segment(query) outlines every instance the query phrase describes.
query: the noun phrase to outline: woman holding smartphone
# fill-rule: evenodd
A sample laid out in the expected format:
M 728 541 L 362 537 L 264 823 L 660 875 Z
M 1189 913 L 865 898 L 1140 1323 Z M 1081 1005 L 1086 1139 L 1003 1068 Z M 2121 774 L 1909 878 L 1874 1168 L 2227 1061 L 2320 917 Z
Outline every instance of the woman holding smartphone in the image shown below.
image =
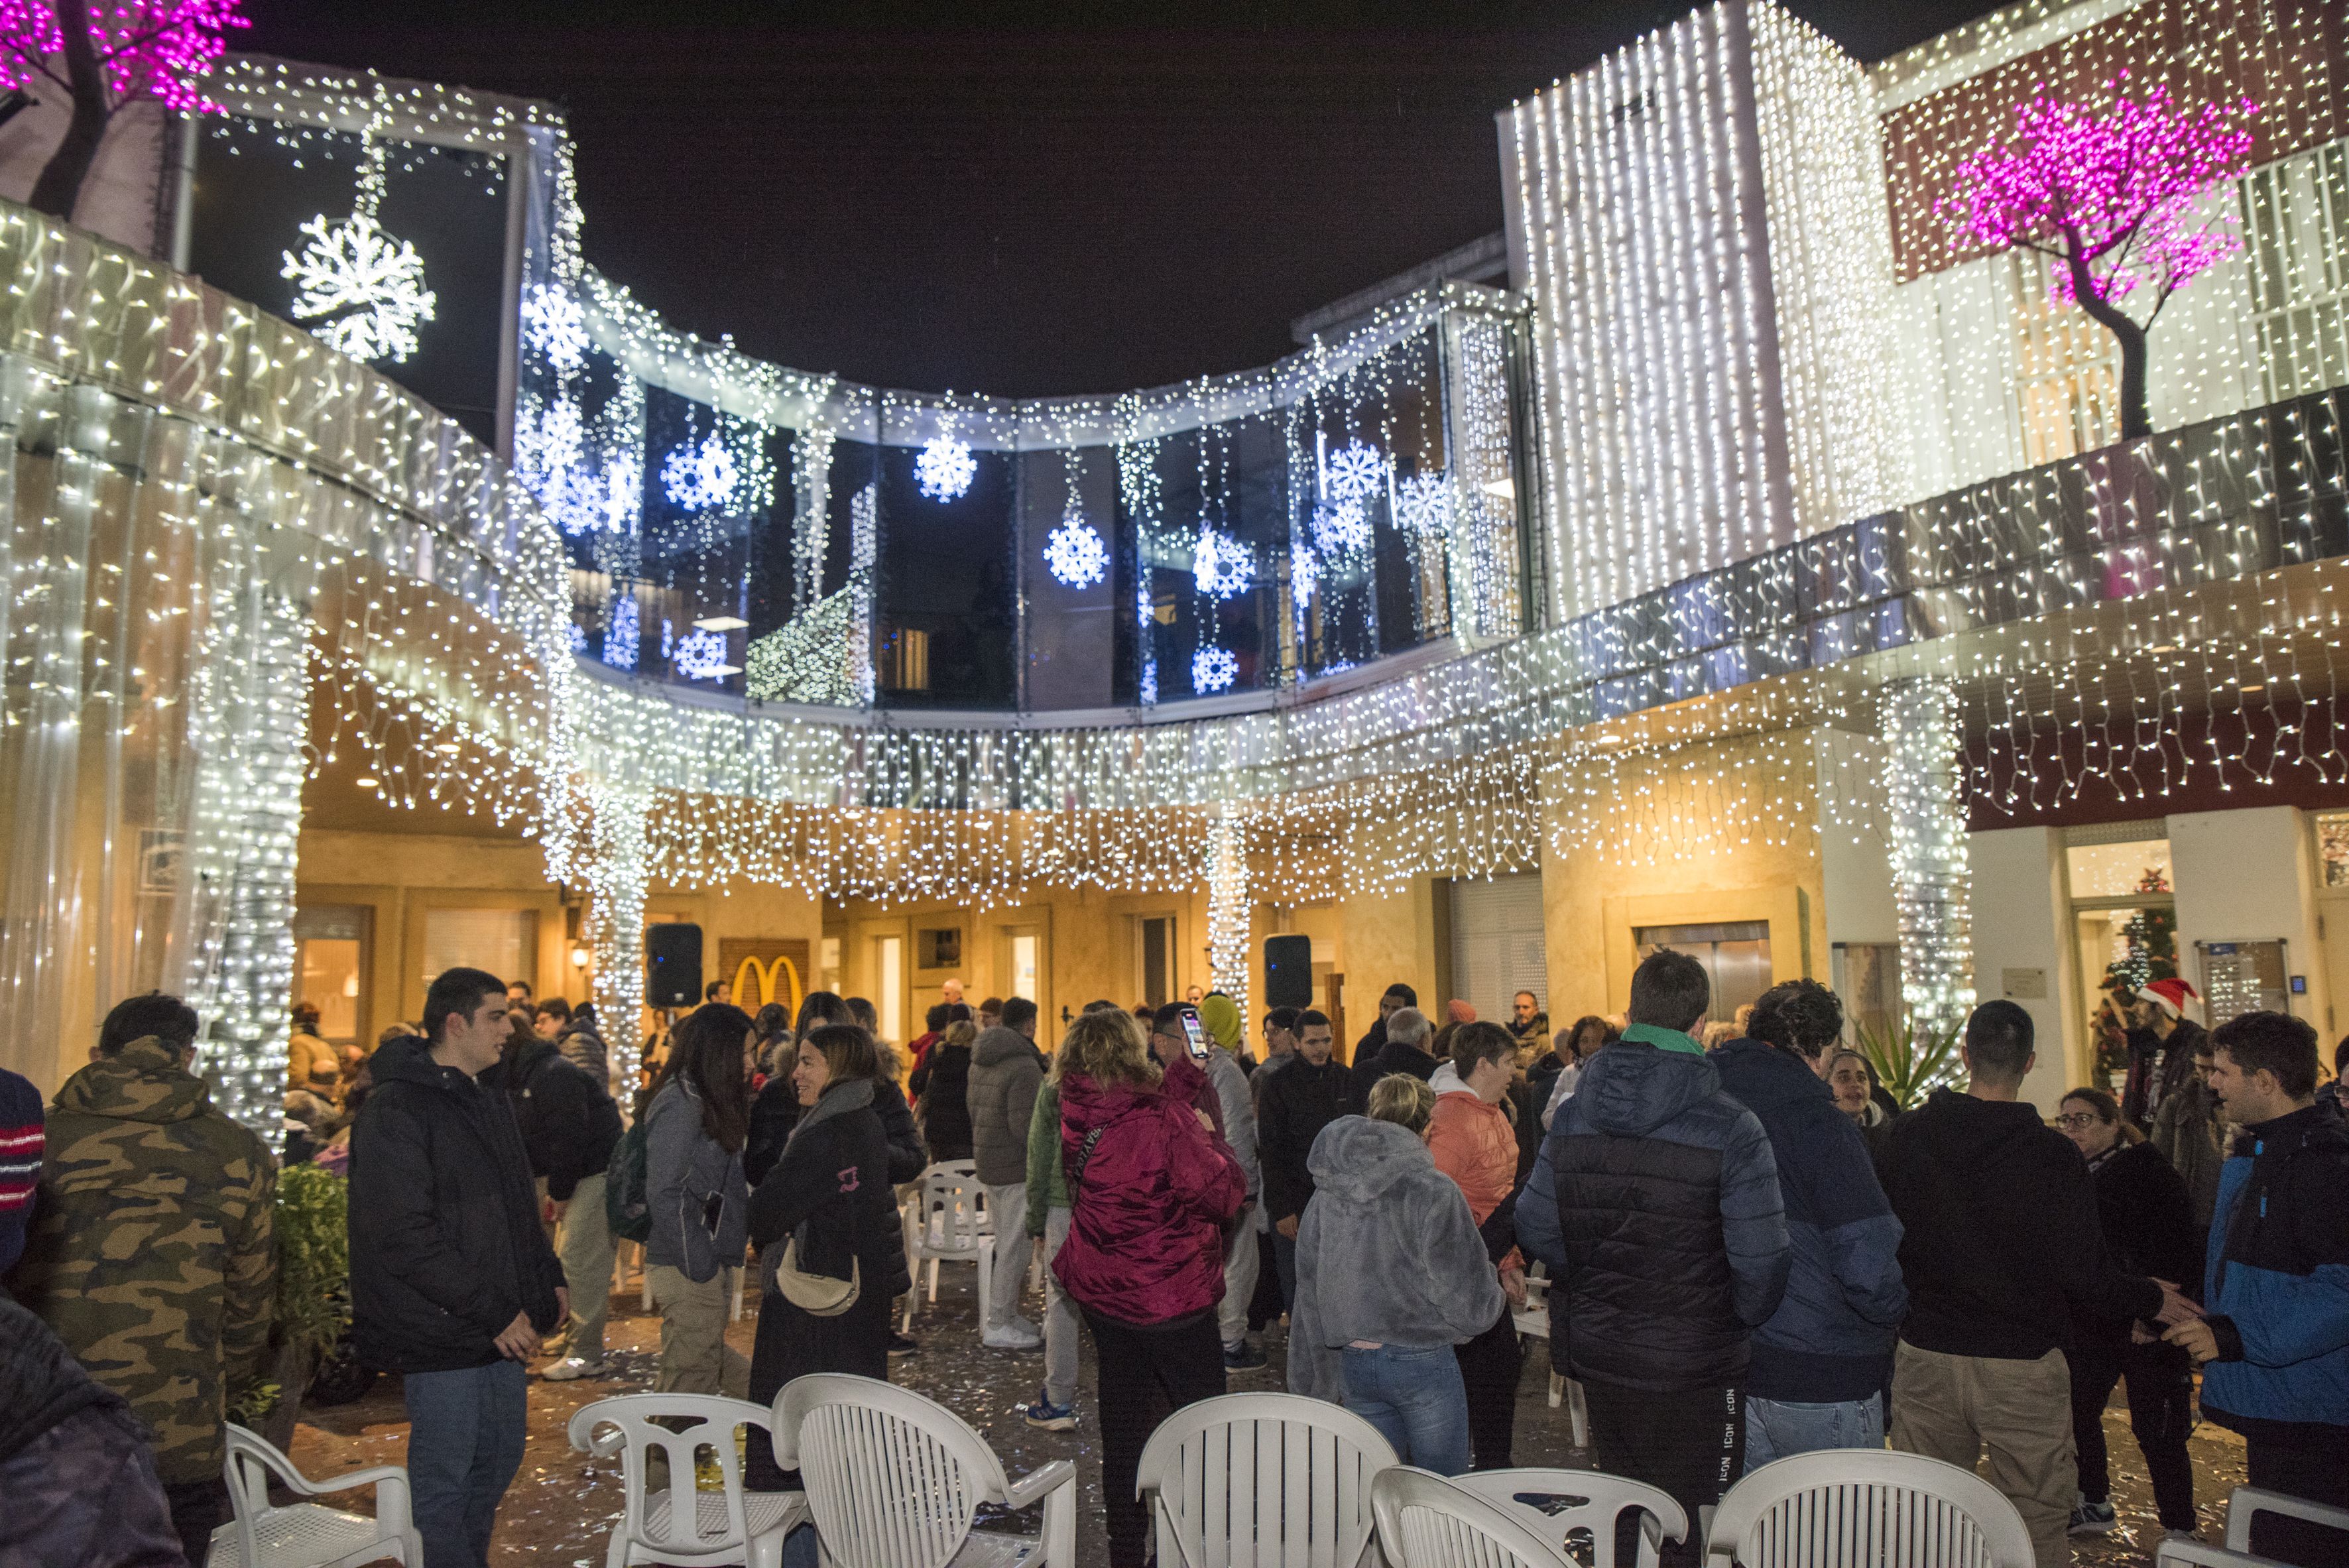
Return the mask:
M 646 1255 L 649 1284 L 662 1319 L 662 1347 L 654 1391 L 740 1395 L 748 1383 L 748 1362 L 724 1341 L 733 1269 L 741 1267 L 747 1243 L 748 1191 L 742 1167 L 758 1039 L 750 1016 L 730 1005 L 709 1005 L 685 1017 L 675 1028 L 668 1067 L 647 1112 L 647 1171 L 650 1231 Z

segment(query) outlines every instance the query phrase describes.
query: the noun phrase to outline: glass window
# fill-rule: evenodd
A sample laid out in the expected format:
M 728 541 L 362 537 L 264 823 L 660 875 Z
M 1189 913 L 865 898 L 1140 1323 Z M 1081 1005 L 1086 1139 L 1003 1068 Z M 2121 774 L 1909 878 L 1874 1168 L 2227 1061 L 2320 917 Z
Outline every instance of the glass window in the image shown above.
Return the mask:
M 1011 453 L 974 449 L 968 487 L 952 495 L 925 494 L 916 468 L 922 449 L 891 446 L 879 451 L 878 511 L 880 535 L 874 674 L 881 701 L 894 706 L 1010 709 L 1018 698 L 1014 653 L 1019 616 L 1012 562 L 1015 469 Z
M 1133 603 L 1131 553 L 1118 548 L 1116 456 L 1106 448 L 1026 452 L 1019 458 L 1020 573 L 1025 596 L 1024 707 L 1034 710 L 1101 707 L 1133 699 L 1131 673 L 1121 669 L 1121 627 L 1130 666 L 1131 617 L 1117 614 L 1119 605 Z
M 2151 838 L 2123 842 L 2068 845 L 2066 853 L 2071 895 L 2074 900 L 2172 893 L 2169 846 L 2166 838 Z
M 2317 840 L 2323 886 L 2329 889 L 2349 887 L 2349 812 L 2318 814 L 2315 820 Z
M 509 909 L 436 908 L 426 911 L 422 979 L 426 985 L 447 969 L 462 966 L 481 969 L 502 978 L 536 980 L 533 958 L 536 918 L 534 911 Z

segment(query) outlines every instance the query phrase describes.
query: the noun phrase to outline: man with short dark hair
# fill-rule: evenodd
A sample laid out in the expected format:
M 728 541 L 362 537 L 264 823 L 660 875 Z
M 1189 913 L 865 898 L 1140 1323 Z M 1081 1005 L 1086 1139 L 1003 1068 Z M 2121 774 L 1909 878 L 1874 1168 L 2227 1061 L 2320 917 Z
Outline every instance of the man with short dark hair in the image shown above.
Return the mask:
M 724 980 L 714 980 L 704 988 L 704 1005 L 730 1005 L 730 983 Z
M 1261 1025 L 1265 1047 L 1264 1060 L 1249 1079 L 1251 1097 L 1260 1108 L 1262 1088 L 1269 1070 L 1293 1063 L 1296 1056 L 1295 1027 L 1299 1010 L 1292 1006 L 1271 1009 L 1263 1018 Z
M 1366 1108 L 1370 1093 L 1381 1078 L 1397 1073 L 1408 1074 L 1424 1082 L 1432 1079 L 1438 1065 L 1428 1046 L 1433 1035 L 1433 1025 L 1415 1006 L 1397 1006 L 1381 1018 L 1382 1042 L 1370 1056 L 1358 1059 L 1351 1068 L 1355 1111 Z
M 1378 1006 L 1378 1016 L 1357 1042 L 1350 1060 L 1350 1065 L 1358 1068 L 1383 1048 L 1387 1041 L 1387 1022 L 1398 1009 L 1417 1006 L 1416 992 L 1408 983 L 1397 982 L 1388 986 L 1381 997 Z M 1367 1096 L 1367 1085 L 1361 1087 L 1362 1095 Z
M 1003 999 L 990 996 L 982 1000 L 978 1006 L 976 1022 L 978 1032 L 983 1034 L 988 1030 L 1003 1026 L 1002 1013 L 1005 1004 Z
M 1816 1066 L 1827 1047 L 1839 1039 L 1844 1017 L 1836 994 L 1806 977 L 1780 984 L 1764 993 L 1751 1010 L 1747 1034 L 1710 1052 L 1724 1090 L 1754 1114 L 1767 1133 L 1778 1171 L 1791 1249 L 1787 1288 L 1775 1314 L 1754 1331 L 1745 1390 L 1746 1469 L 1820 1449 L 1882 1447 L 1881 1398 L 1907 1298 L 1897 1255 L 1902 1230 L 1886 1201 L 1860 1130 L 1837 1107 Z
M 2074 1308 L 2095 1317 L 2178 1322 L 2196 1311 L 2171 1284 L 2120 1274 L 2109 1265 L 2091 1176 L 2077 1150 L 2019 1095 L 2034 1056 L 2033 1019 L 2015 1003 L 1995 999 L 1973 1009 L 1960 1049 L 1969 1087 L 1939 1088 L 1893 1124 L 1880 1168 L 1885 1191 L 1904 1231 L 1898 1254 L 1910 1303 L 1895 1350 L 1890 1446 L 1974 1470 L 1985 1447 L 1991 1457 L 1986 1479 L 2013 1503 L 2031 1533 L 2039 1568 L 2064 1568 L 2078 1484 L 2066 1357 Z
M 2214 1219 L 2220 1177 L 2225 1156 L 2224 1117 L 2209 1084 L 2215 1048 L 2207 1032 L 2195 1042 L 2190 1078 L 2161 1101 L 2156 1111 L 2149 1140 L 2183 1178 L 2193 1204 L 2198 1230 L 2206 1239 Z
M 1042 1346 L 1041 1327 L 1019 1314 L 1029 1248 L 1025 1231 L 1027 1157 L 1034 1108 L 1043 1079 L 1043 1062 L 1033 1042 L 1039 1011 L 1033 1001 L 1016 996 L 997 1005 L 1001 1023 L 982 1032 L 974 1042 L 966 1093 L 978 1178 L 988 1190 L 988 1207 L 996 1221 L 988 1289 L 982 1305 L 982 1345 L 990 1349 L 1027 1351 Z
M 1663 1489 L 1682 1504 L 1692 1524 L 1690 1544 L 1665 1547 L 1665 1563 L 1700 1562 L 1699 1511 L 1716 1504 L 1741 1471 L 1751 1332 L 1776 1310 L 1789 1269 L 1789 1243 L 1771 1143 L 1755 1116 L 1722 1089 L 1719 1071 L 1687 1031 L 1700 1025 L 1710 1005 L 1710 978 L 1693 957 L 1666 949 L 1651 954 L 1634 971 L 1626 1033 L 1583 1063 L 1578 1091 L 1560 1105 L 1516 1211 L 1519 1245 L 1551 1267 L 1552 1355 L 1559 1369 L 1583 1382 L 1598 1468 Z
M 534 994 L 532 985 L 526 981 L 518 979 L 508 983 L 505 988 L 511 1009 L 517 1007 L 526 1007 L 532 1004 Z
M 522 1462 L 526 1433 L 526 1364 L 570 1305 L 558 1261 L 540 1222 L 534 1186 L 514 1111 L 495 1083 L 481 1084 L 509 1036 L 507 988 L 484 971 L 456 967 L 435 978 L 426 994 L 426 1036 L 387 1043 L 372 1057 L 374 1086 L 355 1126 L 350 1146 L 349 1234 L 354 1346 L 365 1366 L 401 1372 L 410 1429 L 407 1453 L 415 1524 L 425 1543 L 426 1568 L 484 1568 L 497 1507 Z
M 2138 990 L 2131 1011 L 2135 1026 L 2127 1032 L 2129 1057 L 2121 1100 L 2122 1116 L 2142 1130 L 2147 1129 L 2162 1101 L 2189 1080 L 2194 1053 L 2207 1046 L 2209 1036 L 2184 1010 L 2199 1003 L 2199 993 L 2183 979 L 2168 978 L 2152 982 Z
M 275 1269 L 273 1243 L 274 1164 L 260 1137 L 212 1106 L 209 1084 L 193 1074 L 200 1019 L 179 997 L 154 993 L 120 1002 L 106 1017 L 88 1063 L 60 1087 L 47 1115 L 47 1150 L 26 1254 L 11 1280 L 17 1297 L 43 1318 L 98 1382 L 119 1394 L 151 1434 L 156 1470 L 190 1562 L 202 1563 L 212 1530 L 225 1521 L 223 1411 L 261 1377 L 274 1303 Z
M 1308 1161 L 1315 1140 L 1329 1123 L 1348 1113 L 1354 1099 L 1350 1069 L 1334 1059 L 1334 1036 L 1330 1018 L 1317 1009 L 1299 1011 L 1294 1021 L 1297 1045 L 1291 1062 L 1275 1073 L 1259 1073 L 1257 1145 L 1266 1213 L 1272 1229 L 1274 1256 L 1284 1308 L 1293 1307 L 1296 1289 L 1296 1241 L 1303 1211 L 1315 1189 Z
M 2316 1100 L 2317 1038 L 2307 1022 L 2276 1012 L 2253 1012 L 2232 1018 L 2212 1032 L 2211 1089 L 2240 1130 L 2222 1171 L 2207 1265 L 2206 1318 L 2173 1326 L 2164 1337 L 2185 1346 L 2202 1366 L 2202 1413 L 2245 1438 L 2250 1486 L 2349 1508 L 2349 1131 L 2337 1110 Z M 2248 1544 L 2254 1557 L 2299 1564 L 2349 1562 L 2349 1535 L 2276 1513 L 2255 1514 Z

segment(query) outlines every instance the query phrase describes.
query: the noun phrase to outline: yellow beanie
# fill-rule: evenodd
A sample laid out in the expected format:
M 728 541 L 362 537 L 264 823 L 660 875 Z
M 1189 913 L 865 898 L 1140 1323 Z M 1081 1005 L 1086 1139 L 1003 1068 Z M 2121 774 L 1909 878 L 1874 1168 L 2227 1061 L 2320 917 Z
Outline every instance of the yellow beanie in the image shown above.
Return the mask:
M 1204 997 L 1199 1006 L 1201 1022 L 1215 1042 L 1236 1052 L 1242 1039 L 1244 1022 L 1237 1004 L 1226 995 L 1216 994 Z

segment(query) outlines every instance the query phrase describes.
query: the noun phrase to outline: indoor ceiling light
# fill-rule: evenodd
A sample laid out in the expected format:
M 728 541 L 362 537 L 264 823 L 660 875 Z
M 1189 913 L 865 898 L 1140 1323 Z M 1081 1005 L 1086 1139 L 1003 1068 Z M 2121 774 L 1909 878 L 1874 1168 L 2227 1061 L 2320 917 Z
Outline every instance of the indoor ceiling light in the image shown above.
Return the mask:
M 698 629 L 714 632 L 724 632 L 747 628 L 748 621 L 728 614 L 695 620 L 692 624 Z

